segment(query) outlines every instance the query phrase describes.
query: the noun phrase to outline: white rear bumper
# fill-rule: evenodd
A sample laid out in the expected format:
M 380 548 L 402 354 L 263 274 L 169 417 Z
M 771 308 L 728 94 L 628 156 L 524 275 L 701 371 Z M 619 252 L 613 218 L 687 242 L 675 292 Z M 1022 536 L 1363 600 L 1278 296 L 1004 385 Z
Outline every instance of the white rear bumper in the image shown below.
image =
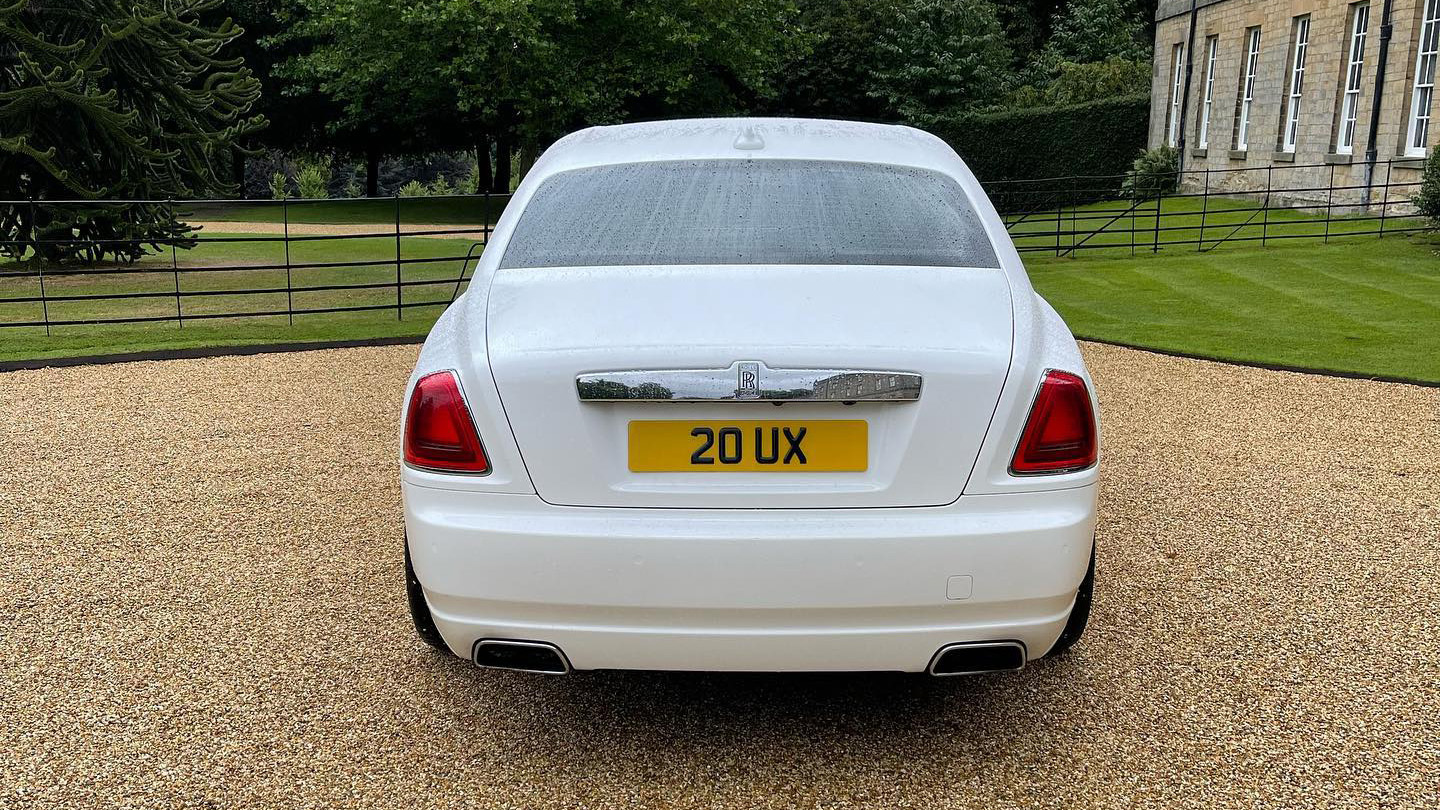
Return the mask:
M 406 524 L 413 564 L 438 627 L 450 649 L 466 658 L 481 638 L 525 639 L 556 644 L 576 669 L 624 669 L 766 671 L 924 670 L 938 648 L 959 641 L 1019 640 L 1032 660 L 1048 652 L 1065 624 L 1089 559 L 1095 520 L 1095 486 L 1048 492 L 966 496 L 948 507 L 799 510 L 708 510 L 556 507 L 532 495 L 479 494 L 405 484 Z

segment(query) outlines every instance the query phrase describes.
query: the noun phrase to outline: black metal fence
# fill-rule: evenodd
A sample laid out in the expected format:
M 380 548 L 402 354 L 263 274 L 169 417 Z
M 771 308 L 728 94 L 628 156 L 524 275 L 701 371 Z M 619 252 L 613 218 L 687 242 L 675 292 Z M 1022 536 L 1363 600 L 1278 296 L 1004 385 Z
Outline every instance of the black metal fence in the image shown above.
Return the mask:
M 986 183 L 986 189 L 1001 211 L 1019 252 L 1067 256 L 1099 250 L 1118 255 L 1184 248 L 1206 253 L 1222 246 L 1299 239 L 1329 240 L 1344 237 L 1379 237 L 1424 231 L 1428 227 L 1408 200 L 1420 186 L 1420 172 L 1415 160 L 1377 162 L 1368 184 L 1361 164 L 1277 164 L 1261 168 L 1203 169 L 1150 178 L 1151 185 L 1166 180 L 1178 190 L 1161 196 L 1124 197 L 1115 193 L 1124 176 L 1071 177 Z
M 445 307 L 458 296 L 509 195 L 455 195 L 443 197 L 403 197 L 320 200 L 245 200 L 139 201 L 169 208 L 182 220 L 198 226 L 197 234 L 152 243 L 150 255 L 135 263 L 111 261 L 55 264 L 34 258 L 37 247 L 68 245 L 74 237 L 41 234 L 27 242 L 31 249 L 26 259 L 0 263 L 0 327 L 52 328 L 66 326 L 160 323 L 185 324 L 218 319 L 279 319 L 293 325 L 297 316 L 369 314 L 404 320 L 409 310 Z M 30 207 L 29 221 L 36 221 L 35 209 L 133 205 L 137 202 L 60 201 L 39 203 L 28 201 L 0 201 L 0 207 Z M 135 242 L 132 236 L 91 238 L 98 244 Z
M 252 200 L 142 201 L 138 204 L 171 206 L 181 220 L 200 227 L 195 235 L 160 241 L 140 262 L 51 263 L 34 258 L 34 241 L 24 258 L 0 262 L 0 327 L 40 329 L 119 324 L 192 324 L 233 318 L 292 325 L 301 317 L 406 320 L 408 312 L 437 312 L 461 294 L 508 196 L 458 195 L 443 197 L 336 200 Z M 1369 185 L 1350 179 L 1361 167 L 1327 165 L 1185 172 L 1177 193 L 1133 199 L 1112 196 L 1121 178 L 1075 177 L 987 184 L 1021 253 L 1059 256 L 1130 255 L 1179 250 L 1210 251 L 1225 246 L 1302 239 L 1375 238 L 1416 232 L 1426 228 L 1407 200 L 1420 181 L 1411 164 L 1379 163 Z M 0 200 L 0 215 L 23 206 L 63 210 L 64 206 L 134 205 L 138 202 L 36 202 Z M 40 242 L 65 243 L 67 235 L 52 232 Z M 1110 198 L 1095 202 L 1098 190 L 1110 190 Z

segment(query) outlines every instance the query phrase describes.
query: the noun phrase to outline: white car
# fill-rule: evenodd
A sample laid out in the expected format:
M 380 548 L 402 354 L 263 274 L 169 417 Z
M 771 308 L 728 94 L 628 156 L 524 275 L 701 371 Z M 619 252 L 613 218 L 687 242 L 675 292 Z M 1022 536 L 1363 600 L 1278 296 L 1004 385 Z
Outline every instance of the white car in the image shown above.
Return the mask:
M 433 326 L 408 385 L 402 428 L 407 580 L 414 623 L 423 639 L 483 666 L 552 673 L 599 669 L 742 671 L 908 671 L 944 675 L 1013 669 L 1074 644 L 1086 624 L 1092 593 L 1099 438 L 1094 390 L 1073 337 L 1055 311 L 1034 292 L 1000 217 L 963 161 L 940 139 L 908 127 L 792 119 L 712 119 L 590 128 L 560 139 L 535 163 L 501 217 L 465 294 Z

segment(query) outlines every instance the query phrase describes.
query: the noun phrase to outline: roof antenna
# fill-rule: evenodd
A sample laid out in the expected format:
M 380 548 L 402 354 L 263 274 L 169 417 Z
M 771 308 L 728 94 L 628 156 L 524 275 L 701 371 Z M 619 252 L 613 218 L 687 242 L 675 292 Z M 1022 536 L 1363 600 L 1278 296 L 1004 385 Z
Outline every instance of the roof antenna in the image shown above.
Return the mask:
M 763 138 L 753 125 L 744 128 L 734 142 L 733 147 L 738 150 L 743 150 L 750 151 L 763 149 L 765 145 Z

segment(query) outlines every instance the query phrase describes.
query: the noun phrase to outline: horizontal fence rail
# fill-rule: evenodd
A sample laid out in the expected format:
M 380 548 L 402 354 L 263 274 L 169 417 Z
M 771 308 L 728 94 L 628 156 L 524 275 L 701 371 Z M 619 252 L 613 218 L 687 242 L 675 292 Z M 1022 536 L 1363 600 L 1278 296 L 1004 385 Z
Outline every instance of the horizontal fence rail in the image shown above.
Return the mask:
M 463 292 L 509 196 L 484 194 L 416 198 L 398 197 L 333 200 L 250 200 L 0 201 L 0 327 L 44 329 L 115 324 L 174 324 L 256 318 L 293 325 L 297 316 L 406 318 L 406 312 L 447 307 Z M 1412 164 L 1378 163 L 1369 184 L 1341 181 L 1333 164 L 1194 171 L 1142 179 L 1139 193 L 1124 194 L 1125 176 L 1051 178 L 984 183 L 1020 253 L 1059 256 L 1154 253 L 1180 249 L 1208 252 L 1225 246 L 1303 239 L 1382 237 L 1426 230 L 1408 201 L 1421 182 Z M 125 232 L 124 213 L 140 206 L 164 211 L 197 229 L 150 240 Z M 98 212 L 112 232 L 82 234 L 67 223 Z M 108 258 L 53 263 L 39 254 L 80 250 Z M 132 263 L 110 259 L 116 250 L 139 250 L 146 255 Z M 1178 190 L 1158 196 L 1144 189 L 1177 185 Z
M 1153 185 L 1165 181 L 1180 188 L 1164 195 L 1122 196 L 1123 175 L 1020 180 L 983 184 L 999 209 L 1019 252 L 1070 256 L 1085 251 L 1158 252 L 1165 249 L 1188 248 L 1204 253 L 1226 245 L 1304 239 L 1325 240 L 1348 237 L 1379 237 L 1426 231 L 1427 223 L 1416 214 L 1408 199 L 1422 184 L 1414 160 L 1378 162 L 1369 184 L 1339 180 L 1339 170 L 1353 167 L 1334 164 L 1284 164 L 1271 167 L 1197 170 L 1148 178 Z

